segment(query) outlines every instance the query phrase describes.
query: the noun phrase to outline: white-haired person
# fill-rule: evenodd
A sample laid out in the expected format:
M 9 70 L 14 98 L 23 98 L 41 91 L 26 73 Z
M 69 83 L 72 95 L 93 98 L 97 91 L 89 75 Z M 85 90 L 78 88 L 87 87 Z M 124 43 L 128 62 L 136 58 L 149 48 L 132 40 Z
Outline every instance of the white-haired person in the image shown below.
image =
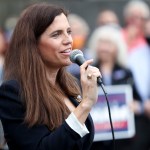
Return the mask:
M 141 98 L 139 94 L 136 89 L 136 87 L 134 83 L 134 79 L 130 70 L 128 70 L 126 66 L 127 62 L 127 47 L 124 41 L 122 36 L 121 31 L 109 25 L 101 27 L 100 27 L 95 30 L 91 36 L 90 40 L 89 41 L 89 48 L 91 52 L 91 54 L 95 60 L 95 66 L 99 68 L 102 74 L 102 79 L 104 84 L 107 85 L 114 85 L 129 84 L 132 86 L 133 90 L 133 103 L 129 104 L 132 110 L 135 114 L 136 115 L 135 124 L 138 125 L 141 120 L 140 121 L 136 118 L 141 118 L 140 116 L 142 109 L 141 102 Z M 140 127 L 136 128 L 136 135 L 134 138 L 122 140 L 117 140 L 117 149 L 120 150 L 147 150 L 149 149 L 144 149 L 142 141 L 146 140 L 144 139 L 146 138 L 137 140 L 136 136 L 141 136 L 140 129 L 138 128 Z M 106 142 L 95 142 L 93 145 L 93 149 L 98 150 L 113 150 L 112 141 L 108 141 Z M 136 142 L 138 142 L 139 148 L 135 149 L 134 147 L 136 147 Z M 144 132 L 145 134 L 145 131 L 149 132 L 147 127 L 146 129 L 145 127 Z M 150 125 L 149 128 L 150 130 Z
M 76 14 L 70 14 L 69 13 L 68 18 L 72 31 L 73 45 L 73 49 L 79 49 L 83 51 L 81 52 L 83 52 L 86 59 L 89 59 L 90 58 L 87 53 L 87 49 L 86 46 L 87 40 L 90 30 L 89 26 L 85 19 L 80 16 Z M 77 78 L 80 79 L 80 70 L 78 65 L 74 64 L 73 64 L 71 65 L 67 68 L 68 71 Z
M 123 30 L 123 35 L 128 47 L 128 52 L 130 53 L 138 48 L 142 47 L 146 45 L 146 41 L 144 37 L 144 28 L 146 20 L 150 15 L 150 11 L 149 7 L 146 2 L 139 0 L 130 0 L 126 5 L 124 9 L 124 12 L 125 26 Z

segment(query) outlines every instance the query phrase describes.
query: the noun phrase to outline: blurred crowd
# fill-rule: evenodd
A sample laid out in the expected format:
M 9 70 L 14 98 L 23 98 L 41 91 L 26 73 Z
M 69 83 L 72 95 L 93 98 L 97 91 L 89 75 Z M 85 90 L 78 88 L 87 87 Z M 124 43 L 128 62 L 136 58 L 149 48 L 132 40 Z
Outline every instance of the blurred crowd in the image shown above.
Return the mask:
M 13 31 L 18 19 L 18 17 L 11 17 L 6 19 L 3 29 L 1 26 L 0 29 L 0 84 L 2 83 L 3 79 L 3 70 L 5 55 L 7 51 L 9 44 Z M 4 138 L 4 135 L 2 125 L 0 120 L 0 150 L 8 150 L 7 143 Z
M 73 49 L 78 49 L 82 50 L 86 59 L 94 58 L 94 63 L 93 65 L 99 68 L 102 74 L 102 80 L 105 85 L 120 85 L 124 84 L 131 85 L 133 92 L 133 101 L 129 104 L 130 109 L 134 112 L 135 116 L 135 121 L 136 133 L 134 137 L 127 139 L 117 140 L 117 150 L 150 150 L 150 9 L 148 5 L 143 1 L 137 0 L 131 0 L 125 5 L 123 12 L 123 16 L 125 24 L 123 27 L 120 24 L 117 14 L 113 11 L 106 8 L 105 10 L 101 11 L 97 15 L 97 19 L 95 19 L 95 30 L 91 31 L 89 26 L 85 19 L 80 16 L 76 14 L 69 14 L 68 19 L 70 23 L 72 30 L 72 36 L 74 41 L 73 45 Z M 15 25 L 17 18 L 11 18 L 6 21 L 5 30 L 0 29 L 0 77 L 2 82 L 3 63 L 4 63 L 5 54 L 9 45 L 9 41 Z M 93 145 L 93 150 L 113 150 L 112 141 L 103 141 L 99 142 L 95 142 Z M 71 73 L 80 80 L 80 72 L 79 67 L 75 64 L 73 64 L 66 69 Z M 0 141 L 1 149 L 7 149 L 7 147 L 4 148 L 5 142 L 3 139 L 3 134 L 0 129 Z
M 123 14 L 125 25 L 122 27 L 119 20 L 117 15 L 114 11 L 107 9 L 100 11 L 95 21 L 96 26 L 95 30 L 91 33 L 88 25 L 86 21 L 82 18 L 76 14 L 70 14 L 69 19 L 72 29 L 72 34 L 74 41 L 73 48 L 82 50 L 86 59 L 90 58 L 94 58 L 94 65 L 99 68 L 102 74 L 102 80 L 105 85 L 122 85 L 126 84 L 131 86 L 133 90 L 133 101 L 129 104 L 129 108 L 134 112 L 135 116 L 136 135 L 132 138 L 121 140 L 117 140 L 116 144 L 118 150 L 150 150 L 150 8 L 144 1 L 132 0 L 127 3 L 123 10 Z M 112 141 L 104 141 L 100 142 L 95 142 L 92 148 L 95 150 L 113 150 Z M 68 69 L 73 75 L 80 79 L 79 67 L 73 63 Z

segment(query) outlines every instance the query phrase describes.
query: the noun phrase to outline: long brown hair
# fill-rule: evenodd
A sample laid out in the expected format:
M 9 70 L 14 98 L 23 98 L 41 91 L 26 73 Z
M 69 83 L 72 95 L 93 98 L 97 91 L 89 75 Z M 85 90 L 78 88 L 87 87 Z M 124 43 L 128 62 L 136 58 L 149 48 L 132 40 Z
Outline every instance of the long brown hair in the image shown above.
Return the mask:
M 21 85 L 21 97 L 25 105 L 26 110 L 25 117 L 25 121 L 31 126 L 38 124 L 43 124 L 47 125 L 50 130 L 52 130 L 56 128 L 62 123 L 69 113 L 69 111 L 62 99 L 62 95 L 71 96 L 75 97 L 80 94 L 80 90 L 78 85 L 73 76 L 66 72 L 65 68 L 60 69 L 57 75 L 57 82 L 61 88 L 61 89 L 52 85 L 48 80 L 46 74 L 45 66 L 43 61 L 38 51 L 38 40 L 40 36 L 53 21 L 55 17 L 63 13 L 67 16 L 67 14 L 65 10 L 59 7 L 50 5 L 46 3 L 41 3 L 32 5 L 26 9 L 24 11 L 21 15 L 15 28 L 10 45 L 9 49 L 6 55 L 4 73 L 4 80 L 16 79 Z

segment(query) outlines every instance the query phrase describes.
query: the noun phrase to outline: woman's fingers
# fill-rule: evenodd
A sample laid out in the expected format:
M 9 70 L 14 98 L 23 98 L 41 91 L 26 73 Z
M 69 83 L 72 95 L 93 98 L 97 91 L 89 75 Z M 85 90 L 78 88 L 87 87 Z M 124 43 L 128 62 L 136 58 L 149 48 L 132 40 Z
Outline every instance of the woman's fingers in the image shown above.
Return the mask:
M 98 72 L 99 73 L 98 76 L 101 77 L 102 77 L 102 76 L 98 68 L 91 66 L 89 65 L 93 63 L 93 59 L 89 59 L 91 60 L 88 60 L 85 62 L 80 66 L 80 70 L 81 74 L 84 74 L 86 71 L 86 73 L 88 72 L 91 73 L 89 72 L 94 73 Z
M 92 59 L 85 61 L 80 67 L 80 72 L 83 73 L 86 71 L 88 66 L 93 63 L 93 59 Z
M 88 66 L 87 70 L 87 74 L 93 74 L 94 76 L 102 78 L 102 76 L 98 68 L 92 66 Z

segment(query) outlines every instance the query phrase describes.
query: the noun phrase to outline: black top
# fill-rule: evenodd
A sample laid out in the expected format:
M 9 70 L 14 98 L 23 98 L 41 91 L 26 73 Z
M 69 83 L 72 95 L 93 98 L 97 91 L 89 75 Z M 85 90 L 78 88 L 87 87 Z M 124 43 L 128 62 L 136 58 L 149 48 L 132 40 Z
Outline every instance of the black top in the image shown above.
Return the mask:
M 4 130 L 6 140 L 8 144 L 10 150 L 89 150 L 93 141 L 94 133 L 94 128 L 92 120 L 90 116 L 89 115 L 85 123 L 85 124 L 88 129 L 90 133 L 86 135 L 82 138 L 73 130 L 69 127 L 67 123 L 64 121 L 61 126 L 54 131 L 50 131 L 45 125 L 37 125 L 30 128 L 29 128 L 27 124 L 24 123 L 25 107 L 24 107 L 20 97 L 20 87 L 17 81 L 15 80 L 11 80 L 2 84 L 0 88 L 0 118 L 2 122 Z M 74 98 L 70 97 L 71 102 L 76 106 L 78 105 L 77 101 Z

